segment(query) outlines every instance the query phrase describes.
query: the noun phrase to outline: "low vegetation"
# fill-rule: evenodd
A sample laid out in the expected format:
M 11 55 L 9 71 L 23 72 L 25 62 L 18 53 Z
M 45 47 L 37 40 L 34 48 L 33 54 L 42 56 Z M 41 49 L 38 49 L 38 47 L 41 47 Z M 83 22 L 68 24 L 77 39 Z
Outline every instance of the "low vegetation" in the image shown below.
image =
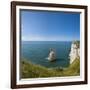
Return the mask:
M 80 61 L 81 60 L 78 59 L 74 60 L 74 61 L 69 67 L 65 68 L 57 67 L 59 68 L 47 68 L 43 66 L 39 65 L 33 64 L 31 62 L 24 60 L 21 61 L 21 69 L 20 67 L 21 71 L 20 69 L 21 73 L 19 74 L 21 74 L 21 78 L 33 78 L 48 77 L 53 77 L 68 76 L 76 76 L 80 74 Z

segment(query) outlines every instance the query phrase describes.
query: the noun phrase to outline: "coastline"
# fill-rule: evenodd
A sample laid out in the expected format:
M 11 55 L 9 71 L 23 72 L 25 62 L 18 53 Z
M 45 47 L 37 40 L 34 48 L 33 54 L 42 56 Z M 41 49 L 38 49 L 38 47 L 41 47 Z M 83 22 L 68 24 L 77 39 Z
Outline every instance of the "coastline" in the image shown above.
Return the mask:
M 67 76 L 78 76 L 80 73 L 80 61 L 81 60 L 78 59 L 74 60 L 74 62 L 72 64 L 71 63 L 69 67 L 65 68 L 60 67 L 54 68 L 47 68 L 43 66 L 34 64 L 26 60 L 22 60 L 20 64 L 21 66 L 20 65 L 21 73 L 21 78 L 35 78 L 50 77 L 59 77 L 64 76 L 62 77 Z

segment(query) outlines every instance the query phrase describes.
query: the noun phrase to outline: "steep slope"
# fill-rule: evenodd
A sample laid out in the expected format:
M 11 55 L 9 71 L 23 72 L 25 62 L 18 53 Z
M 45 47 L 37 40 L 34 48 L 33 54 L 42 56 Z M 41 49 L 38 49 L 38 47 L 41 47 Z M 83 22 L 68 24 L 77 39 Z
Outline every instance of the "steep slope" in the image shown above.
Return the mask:
M 32 63 L 25 60 L 21 61 L 21 78 L 32 78 L 47 77 L 54 77 L 69 76 L 74 76 L 79 75 L 80 71 L 80 61 L 81 60 L 78 59 L 74 60 L 74 61 L 70 66 L 66 68 L 62 68 L 62 69 L 58 67 L 57 69 L 53 68 L 47 68 L 43 66 L 32 64 Z

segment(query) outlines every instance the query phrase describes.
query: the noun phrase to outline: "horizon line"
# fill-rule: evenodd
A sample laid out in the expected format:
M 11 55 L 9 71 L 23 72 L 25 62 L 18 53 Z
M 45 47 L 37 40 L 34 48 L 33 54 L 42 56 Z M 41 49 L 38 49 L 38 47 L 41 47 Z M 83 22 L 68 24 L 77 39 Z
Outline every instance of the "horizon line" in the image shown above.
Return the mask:
M 62 41 L 81 41 L 79 40 L 59 40 Z M 37 40 L 20 40 L 23 41 L 37 41 Z M 51 40 L 46 40 L 49 41 L 53 41 Z M 38 41 L 42 41 L 43 40 L 39 40 Z M 44 39 L 43 41 L 45 41 Z

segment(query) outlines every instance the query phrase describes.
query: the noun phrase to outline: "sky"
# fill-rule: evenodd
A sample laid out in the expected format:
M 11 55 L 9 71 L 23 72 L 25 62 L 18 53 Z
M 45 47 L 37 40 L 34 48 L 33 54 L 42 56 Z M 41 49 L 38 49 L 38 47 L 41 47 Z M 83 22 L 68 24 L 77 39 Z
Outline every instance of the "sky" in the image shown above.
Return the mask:
M 80 40 L 80 13 L 72 13 L 66 12 L 68 13 L 63 12 L 59 12 L 53 11 L 54 12 L 46 11 L 37 11 L 25 10 L 21 10 L 20 15 L 21 13 L 21 37 L 22 41 L 67 41 Z

